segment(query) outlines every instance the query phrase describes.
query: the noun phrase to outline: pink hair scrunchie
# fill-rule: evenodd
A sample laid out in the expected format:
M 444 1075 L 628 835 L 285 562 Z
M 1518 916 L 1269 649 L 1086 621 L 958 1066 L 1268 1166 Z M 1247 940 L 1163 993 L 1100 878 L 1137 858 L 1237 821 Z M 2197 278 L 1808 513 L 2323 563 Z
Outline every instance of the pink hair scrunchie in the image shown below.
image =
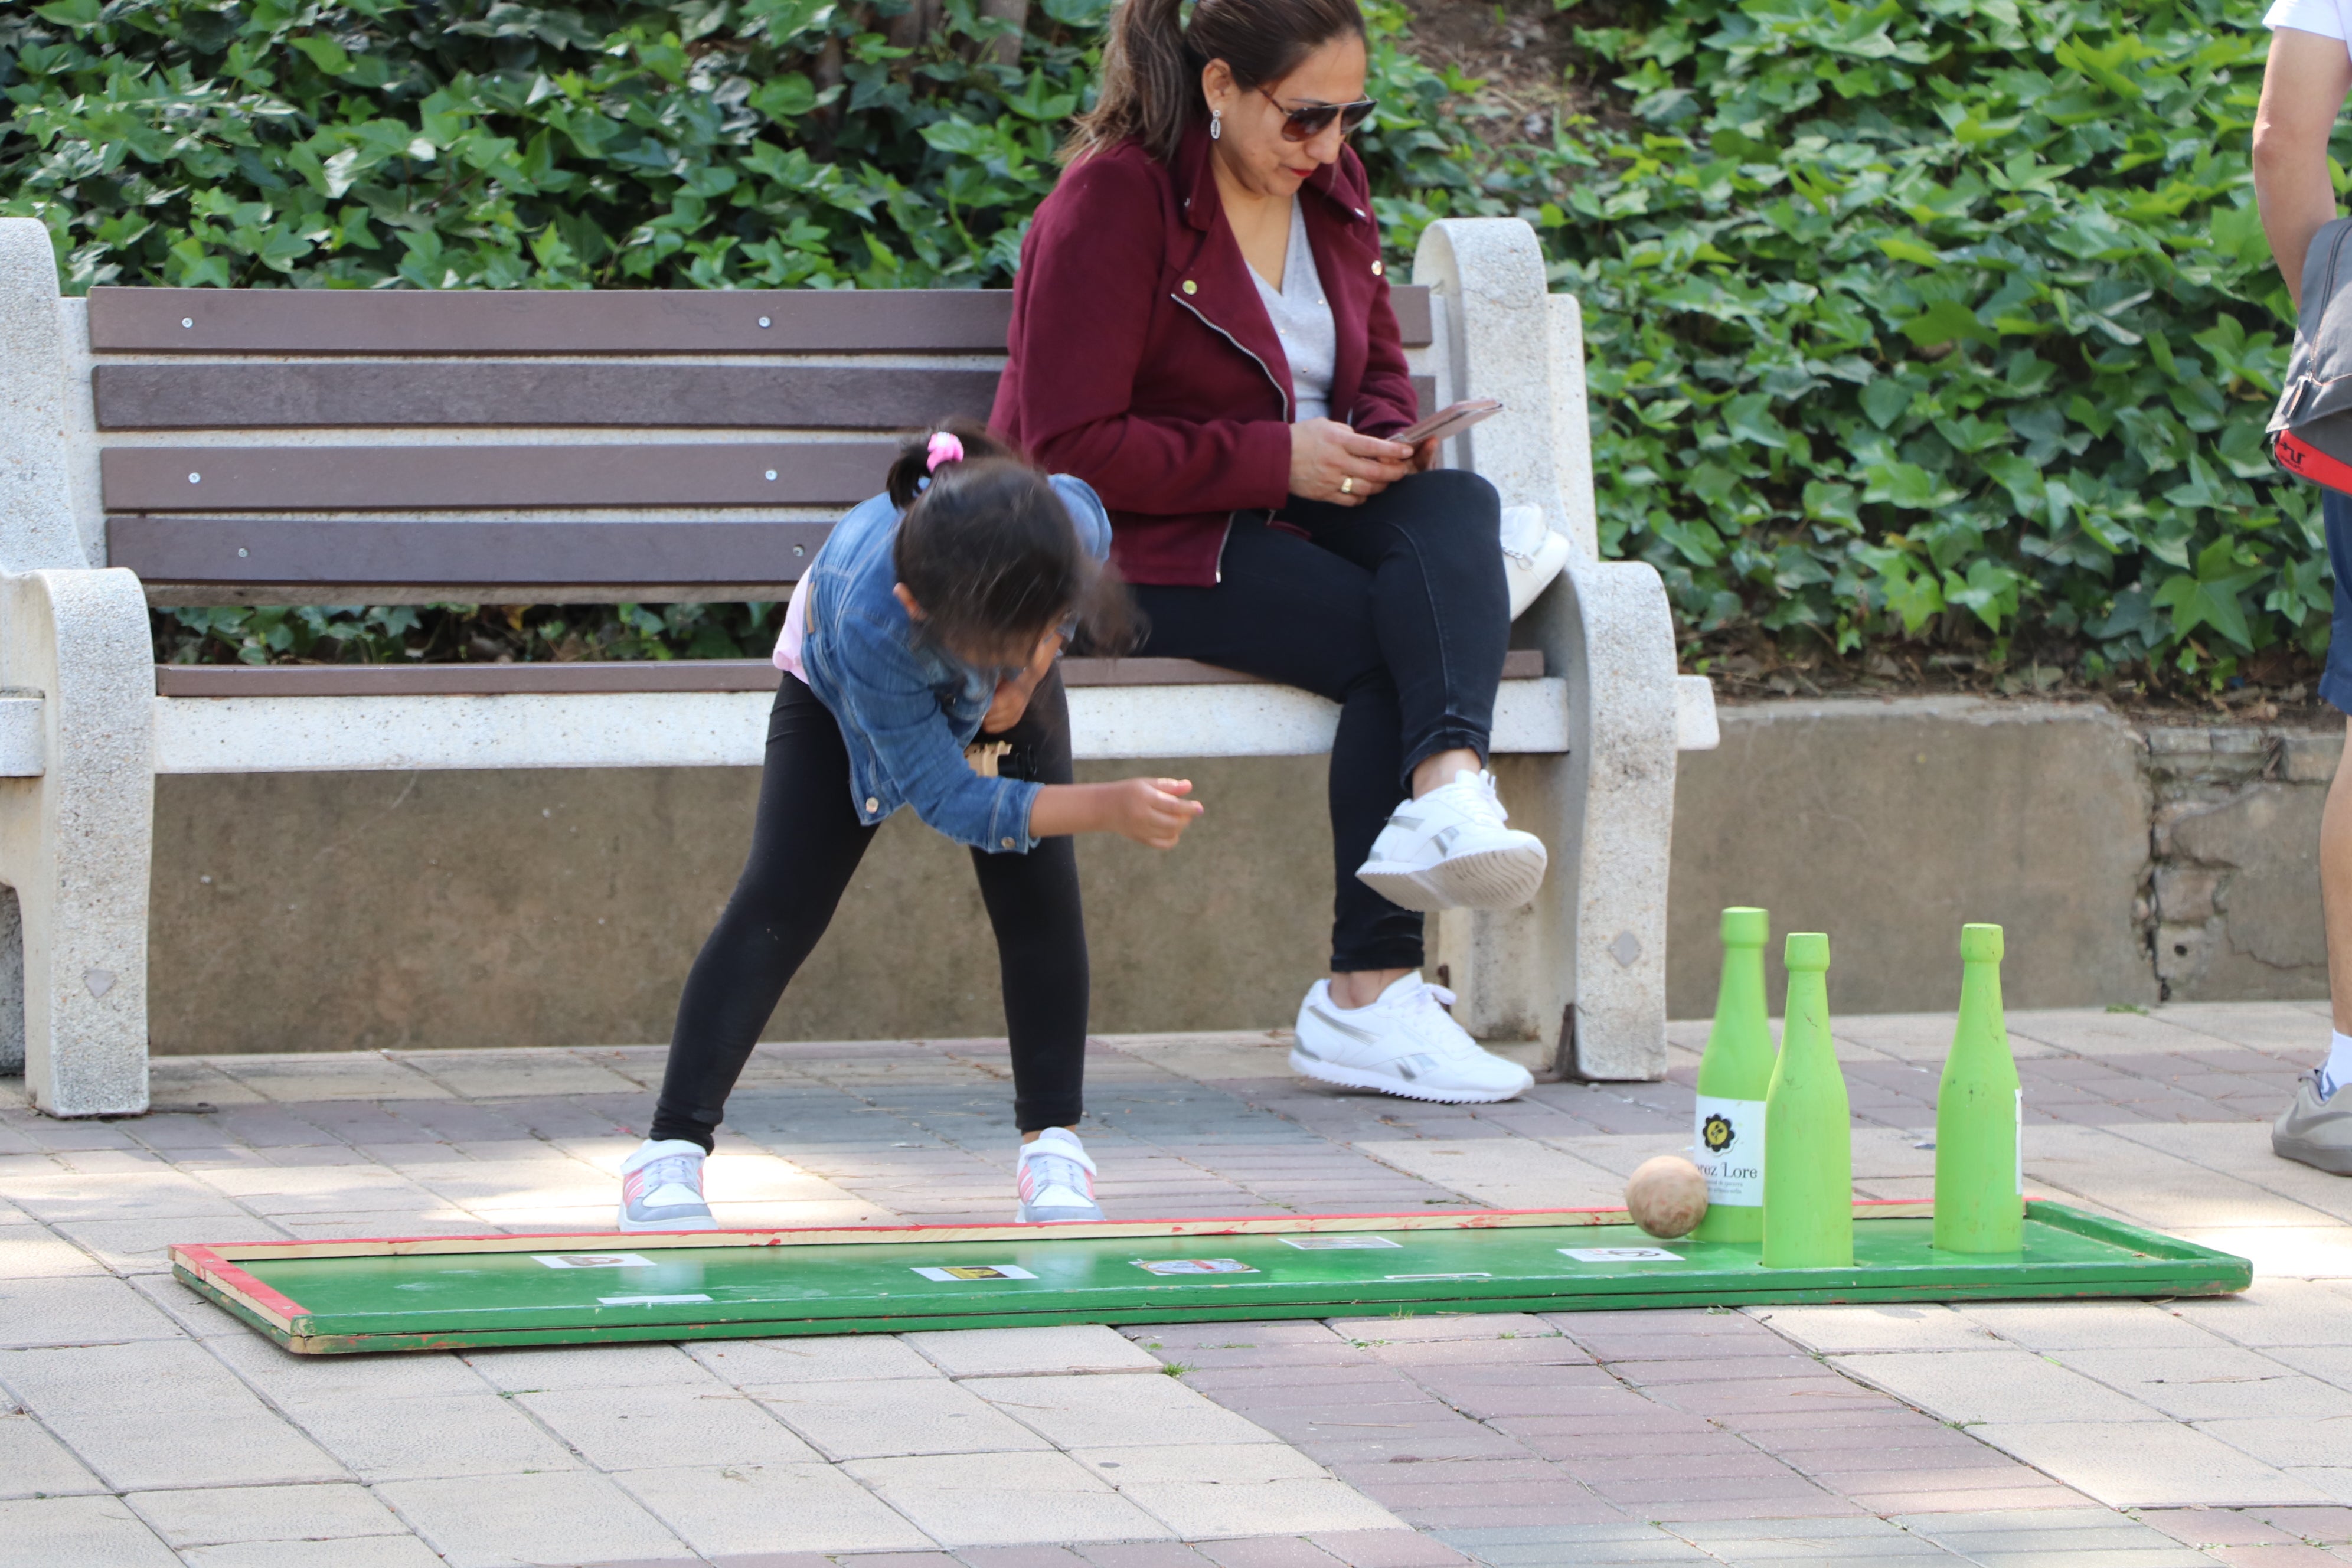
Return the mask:
M 940 431 L 932 434 L 929 439 L 927 471 L 935 472 L 944 463 L 962 461 L 966 456 L 960 438 L 950 432 Z

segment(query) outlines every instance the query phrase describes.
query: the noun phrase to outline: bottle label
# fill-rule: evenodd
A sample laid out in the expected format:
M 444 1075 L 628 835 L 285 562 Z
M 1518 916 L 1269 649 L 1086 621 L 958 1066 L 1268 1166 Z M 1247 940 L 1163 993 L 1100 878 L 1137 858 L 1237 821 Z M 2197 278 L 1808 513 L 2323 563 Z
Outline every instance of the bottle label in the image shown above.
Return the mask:
M 1706 1176 L 1709 1205 L 1761 1206 L 1765 1150 L 1765 1101 L 1700 1096 L 1696 1101 L 1694 1162 Z

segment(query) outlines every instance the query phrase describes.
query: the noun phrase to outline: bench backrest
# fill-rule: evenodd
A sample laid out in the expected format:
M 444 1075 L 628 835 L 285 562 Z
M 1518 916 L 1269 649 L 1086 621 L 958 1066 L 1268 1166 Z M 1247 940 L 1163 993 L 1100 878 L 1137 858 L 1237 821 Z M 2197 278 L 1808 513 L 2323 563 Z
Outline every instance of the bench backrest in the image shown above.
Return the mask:
M 785 594 L 842 508 L 878 491 L 898 433 L 950 414 L 985 418 L 1003 364 L 1011 295 L 1005 290 L 463 292 L 101 288 L 90 291 L 81 339 L 97 471 L 79 492 L 101 496 L 108 564 L 133 569 L 153 602 L 275 604 L 771 599 Z M 1439 405 L 1443 345 L 1434 345 L 1428 290 L 1392 290 L 1424 408 Z

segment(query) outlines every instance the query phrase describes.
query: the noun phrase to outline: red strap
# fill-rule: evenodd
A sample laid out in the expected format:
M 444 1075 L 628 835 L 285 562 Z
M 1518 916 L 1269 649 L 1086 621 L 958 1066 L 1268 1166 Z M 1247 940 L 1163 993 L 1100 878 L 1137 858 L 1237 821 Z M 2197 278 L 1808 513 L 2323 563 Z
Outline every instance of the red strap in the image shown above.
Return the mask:
M 2300 440 L 2292 431 L 2281 432 L 2273 445 L 2273 459 L 2289 473 L 2341 493 L 2352 494 L 2352 467 Z

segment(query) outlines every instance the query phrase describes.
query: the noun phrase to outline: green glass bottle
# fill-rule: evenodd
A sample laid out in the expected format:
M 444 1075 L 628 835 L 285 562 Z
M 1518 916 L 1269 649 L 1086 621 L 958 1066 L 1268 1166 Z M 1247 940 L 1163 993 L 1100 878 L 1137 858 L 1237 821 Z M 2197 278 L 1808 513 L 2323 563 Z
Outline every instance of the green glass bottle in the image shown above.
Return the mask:
M 1721 938 L 1724 949 L 1717 1008 L 1697 1077 L 1693 1160 L 1707 1178 L 1708 1210 L 1692 1235 L 1699 1240 L 1753 1243 L 1762 1238 L 1766 1098 L 1776 1061 L 1769 1026 L 1763 952 L 1769 934 L 1769 914 L 1763 909 L 1734 907 L 1721 911 Z
M 1847 1091 L 1837 1062 L 1830 1029 L 1826 994 L 1830 945 L 1824 933 L 1791 933 L 1783 949 L 1788 979 L 1781 1046 L 1767 1095 L 1767 1153 L 1763 1186 L 1762 1263 L 1769 1268 L 1841 1268 L 1853 1265 L 1851 1133 Z
M 2003 1019 L 2000 972 L 2005 944 L 2000 925 L 1965 924 L 1961 931 L 1962 989 L 1954 1040 L 1940 1081 L 1937 1110 L 1934 1247 L 1959 1253 L 2016 1253 L 2022 1247 L 2021 1091 Z

